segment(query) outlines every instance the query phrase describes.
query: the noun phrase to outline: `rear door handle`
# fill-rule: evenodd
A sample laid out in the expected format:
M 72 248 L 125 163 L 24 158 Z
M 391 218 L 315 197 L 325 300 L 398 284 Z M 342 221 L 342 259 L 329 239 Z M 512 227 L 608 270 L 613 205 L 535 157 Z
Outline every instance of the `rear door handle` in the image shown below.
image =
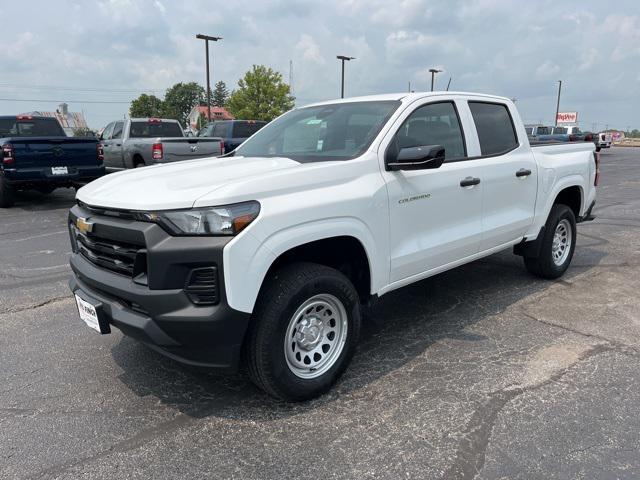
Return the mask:
M 515 173 L 516 177 L 523 177 L 531 175 L 531 170 L 522 168 Z
M 481 182 L 480 178 L 474 177 L 467 177 L 460 181 L 460 186 L 463 187 L 468 187 L 477 185 Z

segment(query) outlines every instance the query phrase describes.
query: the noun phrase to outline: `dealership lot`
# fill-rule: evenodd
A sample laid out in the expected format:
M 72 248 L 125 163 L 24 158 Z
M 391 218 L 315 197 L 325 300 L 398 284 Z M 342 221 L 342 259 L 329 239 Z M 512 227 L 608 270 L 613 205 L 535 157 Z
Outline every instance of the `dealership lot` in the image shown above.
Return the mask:
M 300 478 L 313 475 L 325 478 L 636 478 L 640 475 L 638 403 L 640 399 L 640 263 L 640 148 L 616 148 L 604 152 L 596 221 L 579 225 L 579 242 L 571 268 L 561 280 L 549 283 L 527 275 L 519 258 L 504 252 L 386 295 L 365 329 L 360 348 L 344 379 L 325 397 L 303 404 L 282 404 L 269 399 L 242 377 L 223 377 L 177 365 L 116 332 L 101 338 L 80 322 L 67 286 L 69 245 L 65 225 L 68 208 L 74 203 L 72 190 L 59 190 L 47 197 L 36 193 L 19 195 L 15 208 L 0 212 L 0 478 Z

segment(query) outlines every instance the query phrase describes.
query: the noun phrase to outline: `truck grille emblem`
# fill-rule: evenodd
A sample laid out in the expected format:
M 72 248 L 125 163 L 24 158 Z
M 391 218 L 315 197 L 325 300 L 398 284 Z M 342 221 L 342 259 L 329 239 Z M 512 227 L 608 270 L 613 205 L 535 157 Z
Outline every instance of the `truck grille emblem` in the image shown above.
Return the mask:
M 190 146 L 191 153 L 192 152 L 196 152 L 198 148 L 198 146 L 197 145 L 194 145 Z
M 91 222 L 84 218 L 79 217 L 76 221 L 76 226 L 80 232 L 85 233 L 87 233 L 92 232 L 94 224 L 95 223 Z

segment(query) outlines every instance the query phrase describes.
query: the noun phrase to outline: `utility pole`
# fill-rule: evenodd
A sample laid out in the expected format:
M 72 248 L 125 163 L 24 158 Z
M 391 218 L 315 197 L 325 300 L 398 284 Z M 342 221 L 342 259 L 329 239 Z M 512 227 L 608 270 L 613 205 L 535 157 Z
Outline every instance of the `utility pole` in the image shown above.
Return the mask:
M 443 71 L 441 70 L 433 68 L 429 69 L 429 71 L 431 74 L 431 89 L 432 93 L 434 91 L 435 75 L 437 73 L 439 73 Z
M 558 124 L 558 117 L 560 102 L 561 91 L 562 85 L 562 80 L 560 80 L 558 81 L 559 87 L 558 85 L 557 105 L 555 119 L 555 126 L 559 125 Z
M 340 60 L 341 60 L 341 98 L 344 98 L 344 77 L 345 61 L 349 61 L 355 59 L 355 57 L 351 57 L 342 55 L 338 55 L 336 58 Z
M 289 84 L 290 92 L 289 92 L 292 97 L 294 96 L 293 79 L 293 62 L 294 61 L 290 60 L 289 65 Z
M 210 81 L 209 55 L 209 41 L 215 41 L 222 40 L 222 37 L 209 36 L 201 34 L 197 34 L 195 38 L 205 40 L 206 64 L 206 69 L 207 97 L 207 101 L 208 121 L 211 121 L 211 101 L 210 94 L 211 96 Z

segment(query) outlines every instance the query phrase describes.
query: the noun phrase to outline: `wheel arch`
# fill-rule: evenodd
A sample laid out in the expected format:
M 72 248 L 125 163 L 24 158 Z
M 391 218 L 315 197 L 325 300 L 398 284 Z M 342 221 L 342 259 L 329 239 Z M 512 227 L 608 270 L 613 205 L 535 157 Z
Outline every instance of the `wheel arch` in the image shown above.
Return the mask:
M 310 261 L 335 268 L 343 272 L 354 284 L 362 300 L 367 300 L 386 280 L 383 275 L 388 272 L 388 267 L 375 262 L 375 258 L 382 258 L 377 252 L 373 236 L 363 223 L 354 219 L 332 219 L 288 228 L 278 232 L 261 241 L 256 237 L 247 232 L 230 243 L 224 250 L 224 274 L 227 299 L 231 307 L 238 310 L 251 313 L 265 281 L 271 273 L 281 266 L 294 261 Z
M 557 193 L 551 206 L 558 204 L 563 204 L 568 206 L 573 212 L 576 218 L 579 218 L 583 207 L 584 199 L 583 190 L 581 185 L 575 184 L 574 185 L 566 186 Z M 550 212 L 551 207 L 549 209 Z

